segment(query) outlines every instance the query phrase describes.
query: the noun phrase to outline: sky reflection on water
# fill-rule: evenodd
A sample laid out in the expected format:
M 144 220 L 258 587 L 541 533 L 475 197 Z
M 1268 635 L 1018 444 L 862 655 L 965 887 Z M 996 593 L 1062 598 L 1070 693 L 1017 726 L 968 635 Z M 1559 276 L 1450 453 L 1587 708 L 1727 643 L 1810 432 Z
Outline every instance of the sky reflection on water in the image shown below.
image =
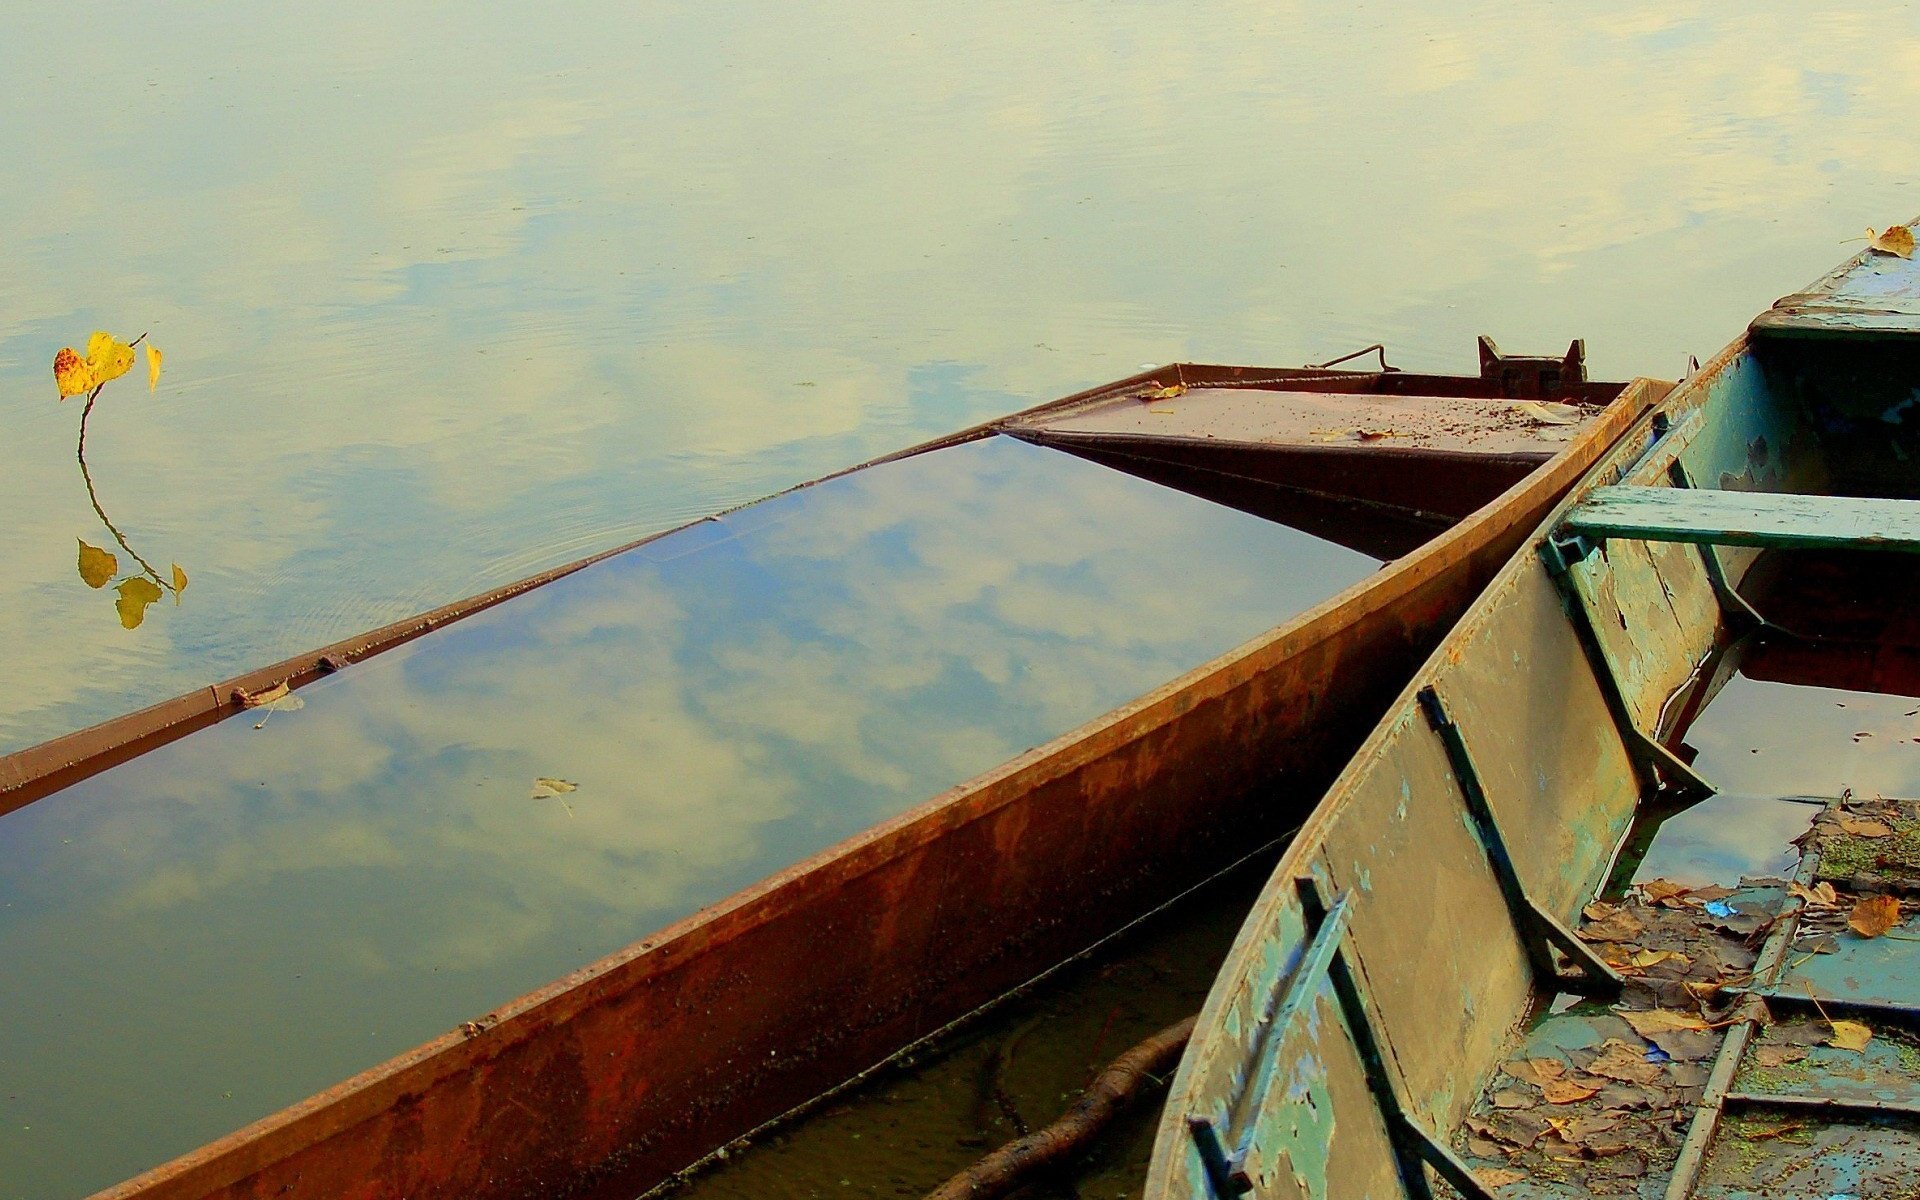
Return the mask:
M 1 818 L 0 839 L 0 1200 L 80 1195 L 182 1152 L 459 1024 L 1091 718 L 1266 630 L 1378 569 L 1371 557 L 1060 453 L 997 437 L 846 476 L 669 536 L 302 689 L 299 711 L 227 721 Z M 580 785 L 560 800 L 529 798 L 542 775 Z
M 464 6 L 35 6 L 0 0 L 0 157 L 10 168 L 0 207 L 0 751 L 13 749 L 982 417 L 1175 357 L 1298 363 L 1384 338 L 1407 366 L 1471 370 L 1471 335 L 1486 330 L 1512 349 L 1556 349 L 1584 334 L 1600 374 L 1669 373 L 1723 343 L 1755 310 L 1831 265 L 1840 239 L 1920 210 L 1909 182 L 1920 48 L 1908 6 L 1650 1 L 1597 7 L 1282 3 Z M 151 335 L 170 355 L 160 393 L 109 389 L 90 441 L 103 504 L 136 543 L 189 566 L 193 588 L 131 632 L 75 575 L 75 538 L 103 542 L 72 461 L 74 406 L 53 403 L 51 354 L 97 327 Z

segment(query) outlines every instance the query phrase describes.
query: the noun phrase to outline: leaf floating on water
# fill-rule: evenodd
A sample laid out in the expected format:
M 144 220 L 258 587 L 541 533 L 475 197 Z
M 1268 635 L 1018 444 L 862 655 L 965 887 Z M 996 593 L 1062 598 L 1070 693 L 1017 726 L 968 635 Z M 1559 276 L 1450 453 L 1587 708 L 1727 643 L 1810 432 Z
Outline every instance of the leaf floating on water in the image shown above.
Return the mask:
M 1842 814 L 1837 821 L 1844 832 L 1854 836 L 1871 839 L 1890 837 L 1894 831 L 1889 825 L 1877 820 L 1857 818 Z
M 144 619 L 145 608 L 161 598 L 162 592 L 159 586 L 143 576 L 133 576 L 121 582 L 116 589 L 119 597 L 116 603 L 116 609 L 124 627 L 130 630 L 138 627 Z
M 261 709 L 264 714 L 253 728 L 257 730 L 263 728 L 274 712 L 297 711 L 304 708 L 306 702 L 297 694 L 283 694 L 278 697 L 255 706 Z
M 148 342 L 145 347 L 150 392 L 155 390 L 162 371 L 163 352 L 152 343 Z
M 95 331 L 89 339 L 86 355 L 87 363 L 99 384 L 125 375 L 133 364 L 135 357 L 132 347 L 104 331 Z
M 256 692 L 249 692 L 245 689 L 235 688 L 234 697 L 243 707 L 250 708 L 259 707 L 281 699 L 289 695 L 290 687 L 286 680 Z
M 60 399 L 90 391 L 98 382 L 91 369 L 78 352 L 70 347 L 63 347 L 56 353 L 53 368 Z
M 1881 936 L 1901 923 L 1899 900 L 1891 895 L 1871 895 L 1862 898 L 1854 906 L 1848 920 L 1848 927 L 1861 937 L 1869 939 Z
M 1874 1035 L 1870 1027 L 1862 1023 L 1844 1019 L 1830 1021 L 1831 1033 L 1827 1043 L 1833 1047 L 1857 1052 L 1863 1051 Z
M 578 785 L 564 779 L 545 777 L 538 777 L 534 782 L 531 798 L 537 800 L 555 798 L 578 790 Z
M 1915 238 L 1908 226 L 1895 224 L 1876 234 L 1872 228 L 1867 229 L 1870 251 L 1906 258 L 1911 258 L 1915 248 Z
M 78 569 L 80 576 L 87 586 L 97 590 L 110 581 L 117 572 L 117 557 L 108 551 L 79 540 Z

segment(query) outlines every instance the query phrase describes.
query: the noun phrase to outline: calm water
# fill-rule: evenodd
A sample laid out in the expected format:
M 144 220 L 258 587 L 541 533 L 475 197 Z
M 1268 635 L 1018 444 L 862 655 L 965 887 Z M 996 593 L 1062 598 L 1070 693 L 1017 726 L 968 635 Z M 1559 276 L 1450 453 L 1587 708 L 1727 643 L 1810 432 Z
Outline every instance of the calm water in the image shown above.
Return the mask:
M 1057 735 L 1257 634 L 1378 569 L 1376 559 L 1061 453 L 998 437 L 873 468 L 694 526 L 300 690 L 300 709 L 229 720 L 0 819 L 0 1198 L 78 1196 L 178 1154 L 434 1036 Z M 578 784 L 571 794 L 534 798 L 540 776 Z
M 1176 357 L 1299 363 L 1384 338 L 1405 365 L 1470 370 L 1471 334 L 1494 332 L 1509 349 L 1554 349 L 1583 334 L 1601 374 L 1671 373 L 1837 259 L 1840 239 L 1920 210 L 1910 176 L 1920 45 L 1908 6 L 1646 0 L 1602 6 L 1306 3 L 325 5 L 47 6 L 0 0 L 0 565 L 0 751 L 32 742 L 987 415 Z M 54 402 L 50 357 L 96 327 L 151 335 L 170 357 L 157 395 L 125 378 L 103 397 L 89 453 L 104 508 L 143 556 L 191 575 L 183 606 L 157 605 L 133 632 L 76 575 L 75 538 L 104 543 L 73 459 L 76 410 Z

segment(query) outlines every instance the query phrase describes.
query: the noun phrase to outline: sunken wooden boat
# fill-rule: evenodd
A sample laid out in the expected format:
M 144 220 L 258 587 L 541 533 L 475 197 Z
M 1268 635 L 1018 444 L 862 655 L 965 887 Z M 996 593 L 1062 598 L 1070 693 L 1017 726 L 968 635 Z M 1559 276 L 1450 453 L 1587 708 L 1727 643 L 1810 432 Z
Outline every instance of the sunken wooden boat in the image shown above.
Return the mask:
M 1582 359 L 1506 359 L 1485 344 L 1479 377 L 1177 365 L 1067 398 L 157 707 L 0 763 L 0 945 L 9 1185 L 51 1197 L 512 1197 L 642 1189 L 863 1072 L 1283 837 L 1448 625 L 1554 501 L 1667 386 L 1587 384 Z M 235 699 L 287 682 L 292 696 L 239 714 Z
M 1911 602 L 1920 537 L 1920 270 L 1908 260 L 1870 251 L 1756 319 L 1747 334 L 1672 391 L 1576 486 L 1420 669 L 1285 853 L 1207 999 L 1160 1123 L 1146 1194 L 1156 1199 L 1233 1197 L 1805 1197 L 1910 1195 L 1920 1172 L 1920 929 L 1905 919 L 1920 885 L 1920 672 Z

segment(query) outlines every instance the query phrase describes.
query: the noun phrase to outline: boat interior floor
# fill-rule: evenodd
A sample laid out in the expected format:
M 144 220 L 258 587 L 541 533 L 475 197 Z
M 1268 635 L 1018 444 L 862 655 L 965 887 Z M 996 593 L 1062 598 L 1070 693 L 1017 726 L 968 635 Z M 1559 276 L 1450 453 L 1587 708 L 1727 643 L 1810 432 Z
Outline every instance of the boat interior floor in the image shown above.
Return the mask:
M 1685 720 L 1678 752 L 1718 788 L 1714 796 L 1679 811 L 1645 811 L 1601 896 L 1584 908 L 1576 935 L 1626 981 L 1622 995 L 1609 1003 L 1570 995 L 1545 997 L 1459 1127 L 1454 1146 L 1486 1189 L 1503 1200 L 1525 1197 L 1891 1197 L 1920 1195 L 1920 919 L 1920 740 L 1920 616 L 1906 600 L 1920 581 L 1920 558 L 1858 552 L 1774 552 L 1748 577 L 1746 589 L 1769 624 L 1723 651 L 1708 665 L 1711 699 Z

